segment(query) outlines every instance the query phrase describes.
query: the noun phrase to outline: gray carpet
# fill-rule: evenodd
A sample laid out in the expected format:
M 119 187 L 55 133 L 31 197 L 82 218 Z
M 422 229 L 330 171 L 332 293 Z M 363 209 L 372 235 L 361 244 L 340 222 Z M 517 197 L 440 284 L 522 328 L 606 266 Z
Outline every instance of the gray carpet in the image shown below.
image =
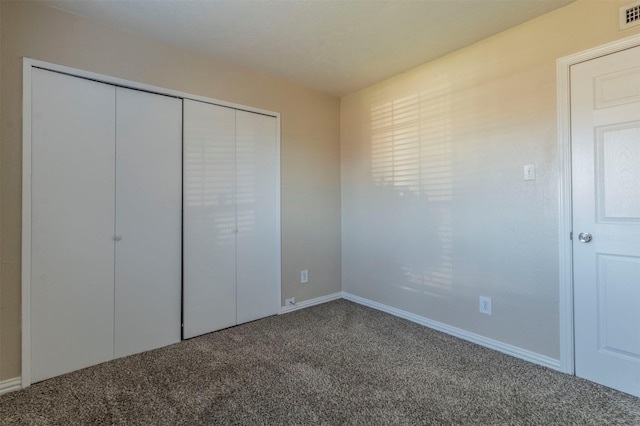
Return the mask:
M 640 425 L 640 399 L 504 355 L 368 308 L 342 300 L 228 329 L 157 350 L 113 361 L 38 383 L 25 390 L 0 396 L 0 425 L 52 424 L 61 425 L 84 424 L 176 425 L 222 424 L 266 425 L 351 424 L 373 425 L 401 424 L 616 425 Z

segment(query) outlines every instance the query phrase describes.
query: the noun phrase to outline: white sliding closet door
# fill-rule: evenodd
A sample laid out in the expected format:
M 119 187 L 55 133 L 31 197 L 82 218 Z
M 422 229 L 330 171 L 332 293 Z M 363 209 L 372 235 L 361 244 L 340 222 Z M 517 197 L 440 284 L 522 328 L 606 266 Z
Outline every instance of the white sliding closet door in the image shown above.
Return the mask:
M 276 314 L 279 310 L 278 289 L 279 264 L 278 241 L 278 209 L 277 188 L 278 184 L 277 121 L 275 117 L 238 110 L 236 114 L 236 190 L 238 231 L 237 236 L 237 324 Z
M 278 313 L 279 307 L 279 244 L 277 119 L 273 117 L 200 102 L 185 100 L 184 105 L 184 271 L 184 337 L 188 338 Z
M 117 87 L 116 96 L 116 235 L 121 238 L 116 244 L 115 303 L 115 357 L 120 357 L 168 345 L 181 340 L 181 239 L 182 119 L 182 100 L 170 97 Z
M 188 338 L 231 326 L 236 324 L 236 272 L 235 249 L 236 224 L 235 189 L 235 109 L 184 99 L 184 169 L 183 173 L 184 213 L 184 236 L 183 247 L 184 269 L 184 325 L 183 336 Z
M 114 312 L 114 190 L 115 90 L 112 86 L 39 69 L 32 69 L 32 154 L 31 279 L 31 375 L 34 382 L 113 359 Z

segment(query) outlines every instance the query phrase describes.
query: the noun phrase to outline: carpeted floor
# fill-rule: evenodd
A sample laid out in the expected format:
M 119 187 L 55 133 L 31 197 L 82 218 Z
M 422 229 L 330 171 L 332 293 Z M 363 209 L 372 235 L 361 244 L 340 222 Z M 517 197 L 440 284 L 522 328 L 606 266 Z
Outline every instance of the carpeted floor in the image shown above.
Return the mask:
M 157 350 L 113 361 L 38 383 L 25 390 L 0 396 L 0 425 L 54 424 L 59 425 L 91 424 L 170 425 L 232 424 L 303 425 L 315 424 L 406 425 L 448 424 L 569 425 L 640 425 L 640 399 L 570 376 L 537 366 L 350 302 L 341 300 L 228 329 Z

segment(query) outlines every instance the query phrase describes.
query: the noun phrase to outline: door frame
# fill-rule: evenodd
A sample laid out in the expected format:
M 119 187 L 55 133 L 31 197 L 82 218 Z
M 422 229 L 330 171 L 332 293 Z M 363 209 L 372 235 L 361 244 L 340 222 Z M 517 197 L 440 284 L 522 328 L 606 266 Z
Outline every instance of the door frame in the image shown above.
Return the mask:
M 573 254 L 571 234 L 573 230 L 572 224 L 571 131 L 570 97 L 571 93 L 570 82 L 570 66 L 640 45 L 640 34 L 632 36 L 561 58 L 557 60 L 557 105 L 559 177 L 558 181 L 559 211 L 559 278 L 560 362 L 559 367 L 560 371 L 575 375 L 574 346 Z
M 269 116 L 276 117 L 276 153 L 277 157 L 276 172 L 277 179 L 276 186 L 276 214 L 278 219 L 276 232 L 277 236 L 277 290 L 273 301 L 276 312 L 281 313 L 282 266 L 281 201 L 281 122 L 280 113 L 173 90 L 96 73 L 24 57 L 23 61 L 22 130 L 22 210 L 21 289 L 21 372 L 20 382 L 23 389 L 31 385 L 31 380 L 31 227 L 31 171 L 32 137 L 31 133 L 32 117 L 31 109 L 32 85 L 32 68 L 38 68 L 121 87 L 184 99 L 189 99 Z

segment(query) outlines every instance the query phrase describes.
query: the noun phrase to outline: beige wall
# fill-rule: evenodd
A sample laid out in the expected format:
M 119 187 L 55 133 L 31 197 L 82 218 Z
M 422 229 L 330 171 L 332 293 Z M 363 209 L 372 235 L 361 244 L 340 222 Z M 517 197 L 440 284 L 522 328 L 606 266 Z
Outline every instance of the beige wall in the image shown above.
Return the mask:
M 556 116 L 556 59 L 640 32 L 640 26 L 623 31 L 618 30 L 618 8 L 629 2 L 581 0 L 575 3 L 341 99 L 343 291 L 395 307 L 557 360 L 559 356 L 558 150 Z M 493 316 L 480 315 L 478 296 L 493 297 Z M 523 165 L 534 163 L 537 168 L 537 181 L 523 181 Z
M 3 223 L 1 203 L 2 202 L 0 197 L 0 363 L 1 361 L 1 355 L 3 351 L 3 338 L 2 325 L 5 314 L 5 307 L 3 295 L 3 288 L 1 284 L 2 270 L 2 259 L 1 255 L 2 251 L 1 228 Z M 0 83 L 2 80 L 2 43 L 0 42 Z M 2 151 L 0 148 L 0 193 L 1 195 L 2 181 L 1 165 L 2 163 Z M 0 4 L 0 39 L 1 41 L 2 8 Z M 0 127 L 2 127 L 3 119 L 2 121 L 1 106 L 0 108 Z M 0 100 L 3 98 L 2 93 L 3 93 L 1 83 L 0 85 Z M 3 377 L 0 365 L 0 381 Z
M 1 205 L 0 358 L 0 380 L 20 376 L 21 138 L 21 77 L 22 57 L 27 57 L 162 87 L 279 112 L 281 116 L 282 256 L 282 298 L 294 297 L 300 301 L 340 291 L 340 210 L 339 99 L 266 75 L 229 65 L 208 57 L 163 44 L 48 7 L 27 2 L 4 2 L 0 4 L 1 16 L 1 146 Z M 298 283 L 300 269 L 310 269 L 310 283 L 303 286 Z

